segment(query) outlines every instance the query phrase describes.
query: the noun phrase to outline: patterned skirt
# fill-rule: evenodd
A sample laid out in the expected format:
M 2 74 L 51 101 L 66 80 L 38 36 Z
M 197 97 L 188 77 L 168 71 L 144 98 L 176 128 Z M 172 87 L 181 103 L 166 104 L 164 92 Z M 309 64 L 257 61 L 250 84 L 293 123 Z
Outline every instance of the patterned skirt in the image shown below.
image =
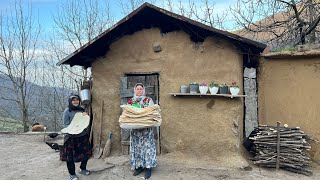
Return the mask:
M 89 142 L 89 135 L 87 134 L 84 135 L 79 137 L 69 137 L 64 143 L 63 151 L 62 156 L 63 159 L 69 162 L 72 161 L 76 162 L 80 162 L 86 160 L 90 158 L 92 154 L 92 150 L 91 146 Z
M 156 151 L 156 143 L 154 137 L 154 128 L 147 128 L 143 129 L 137 129 L 131 130 L 130 137 L 130 156 L 131 170 L 136 169 L 140 167 L 145 168 L 150 168 L 155 167 L 157 166 Z

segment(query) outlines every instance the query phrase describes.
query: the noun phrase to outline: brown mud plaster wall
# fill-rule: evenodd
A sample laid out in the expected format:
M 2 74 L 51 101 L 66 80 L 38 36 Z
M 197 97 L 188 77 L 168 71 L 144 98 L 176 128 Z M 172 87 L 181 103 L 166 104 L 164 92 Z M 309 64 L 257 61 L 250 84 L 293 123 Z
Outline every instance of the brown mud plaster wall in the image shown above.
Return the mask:
M 93 111 L 99 118 L 101 100 L 105 100 L 103 122 L 102 126 L 103 130 L 103 143 L 109 130 L 114 133 L 112 147 L 116 152 L 120 153 L 120 131 L 118 123 L 118 119 L 120 114 L 120 97 L 119 93 L 120 85 L 120 77 L 126 72 L 160 72 L 160 103 L 162 111 L 163 122 L 161 128 L 161 146 L 163 153 L 168 152 L 180 151 L 197 155 L 206 156 L 217 159 L 223 155 L 229 156 L 238 153 L 239 136 L 236 136 L 232 130 L 234 121 L 238 122 L 240 126 L 239 132 L 242 132 L 243 108 L 243 100 L 240 98 L 229 99 L 231 98 L 215 97 L 211 98 L 203 97 L 174 97 L 169 95 L 169 93 L 178 92 L 181 84 L 187 84 L 193 81 L 201 82 L 205 81 L 209 82 L 214 80 L 219 83 L 230 83 L 234 81 L 238 82 L 241 88 L 243 83 L 243 67 L 242 56 L 238 54 L 232 44 L 225 40 L 214 38 L 207 38 L 202 44 L 196 44 L 190 40 L 189 36 L 183 32 L 173 32 L 165 34 L 161 34 L 159 29 L 149 29 L 134 33 L 133 35 L 123 37 L 111 45 L 110 50 L 105 57 L 96 61 L 92 66 L 93 84 Z M 152 44 L 158 41 L 163 51 L 157 53 L 153 52 Z M 94 142 L 97 144 L 99 128 L 98 130 L 99 120 L 94 122 L 95 134 Z
M 320 140 L 320 125 L 319 121 L 320 113 L 320 93 L 318 93 L 320 86 L 319 79 L 320 81 L 320 59 L 302 58 L 288 59 L 274 59 L 270 58 L 266 59 L 262 58 L 260 66 L 258 70 L 258 98 L 259 120 L 260 124 L 276 125 L 276 122 L 279 121 L 283 124 L 287 124 L 294 127 L 299 126 L 307 134 L 319 140 Z M 318 144 L 312 144 L 312 149 L 311 154 L 313 158 L 319 160 L 320 158 L 320 148 Z

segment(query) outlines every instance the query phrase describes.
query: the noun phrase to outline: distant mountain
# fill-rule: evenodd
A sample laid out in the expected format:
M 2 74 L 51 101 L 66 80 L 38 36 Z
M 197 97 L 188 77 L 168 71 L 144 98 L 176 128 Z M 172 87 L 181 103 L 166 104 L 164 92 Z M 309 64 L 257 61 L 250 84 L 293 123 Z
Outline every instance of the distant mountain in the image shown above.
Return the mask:
M 19 113 L 18 108 L 18 104 L 16 103 L 12 103 L 12 101 L 2 99 L 2 97 L 5 98 L 9 98 L 11 99 L 15 97 L 15 94 L 10 90 L 12 86 L 12 82 L 9 79 L 9 78 L 3 75 L 0 75 L 0 116 L 4 117 L 8 117 L 8 114 L 10 114 L 15 118 L 13 119 L 18 119 Z
M 62 114 L 67 105 L 67 98 L 72 91 L 68 89 L 58 88 L 60 87 L 54 87 L 40 86 L 31 82 L 27 81 L 26 83 L 27 89 L 27 94 L 29 118 L 29 123 L 32 124 L 38 122 L 45 125 L 50 130 L 60 130 L 62 126 Z M 19 104 L 14 101 L 4 99 L 16 99 L 16 94 L 12 90 L 13 84 L 9 78 L 3 75 L 0 75 L 0 97 L 4 97 L 0 99 L 0 117 L 10 117 L 17 120 L 21 120 L 21 111 L 19 107 Z

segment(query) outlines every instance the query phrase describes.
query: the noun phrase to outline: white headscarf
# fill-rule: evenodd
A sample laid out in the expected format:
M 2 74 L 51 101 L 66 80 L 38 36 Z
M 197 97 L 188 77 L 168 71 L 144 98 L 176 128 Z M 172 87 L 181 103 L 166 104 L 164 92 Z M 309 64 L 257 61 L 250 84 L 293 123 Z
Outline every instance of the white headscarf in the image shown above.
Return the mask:
M 144 102 L 144 99 L 147 98 L 145 94 L 145 88 L 143 84 L 141 83 L 137 83 L 134 87 L 134 95 L 132 99 L 129 99 L 133 102 L 139 102 L 140 107 L 145 108 L 143 107 L 149 106 L 154 104 L 153 100 L 150 98 L 149 97 L 147 102 Z M 143 90 L 142 94 L 141 96 L 137 96 L 136 94 L 136 90 L 137 86 L 142 86 Z
M 134 98 L 145 97 L 145 88 L 143 84 L 141 83 L 137 83 L 134 87 Z M 137 96 L 136 94 L 136 90 L 137 86 L 142 86 L 143 90 L 143 91 L 141 96 Z

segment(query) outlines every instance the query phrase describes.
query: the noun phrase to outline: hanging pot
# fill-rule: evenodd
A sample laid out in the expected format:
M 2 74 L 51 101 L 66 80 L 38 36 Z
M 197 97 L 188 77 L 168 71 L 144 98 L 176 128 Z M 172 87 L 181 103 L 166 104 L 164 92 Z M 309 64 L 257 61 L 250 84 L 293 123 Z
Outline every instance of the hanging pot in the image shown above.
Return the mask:
M 90 90 L 88 89 L 84 89 L 80 91 L 80 97 L 83 104 L 89 104 L 91 101 L 91 97 Z

